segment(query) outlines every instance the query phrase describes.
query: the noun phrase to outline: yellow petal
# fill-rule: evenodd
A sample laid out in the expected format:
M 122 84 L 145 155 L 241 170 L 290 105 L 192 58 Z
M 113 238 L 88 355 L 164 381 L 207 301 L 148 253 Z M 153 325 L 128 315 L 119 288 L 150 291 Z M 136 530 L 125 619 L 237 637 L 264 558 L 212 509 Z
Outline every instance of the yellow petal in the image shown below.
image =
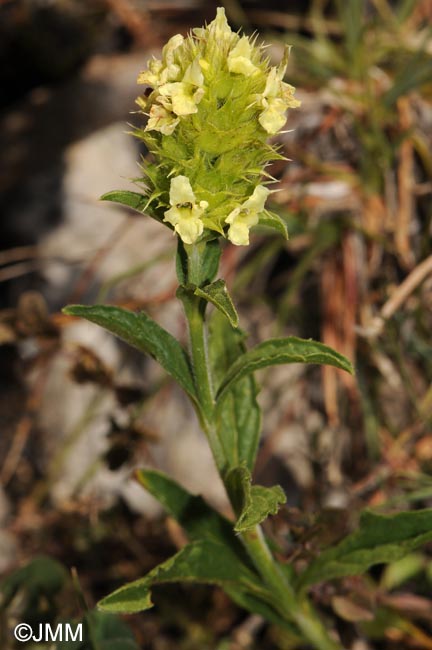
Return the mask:
M 229 71 L 247 76 L 254 74 L 258 69 L 251 60 L 252 48 L 250 41 L 246 36 L 243 36 L 231 51 L 228 56 L 228 67 Z
M 175 227 L 175 230 L 179 235 L 184 243 L 189 244 L 193 244 L 201 235 L 203 231 L 204 227 L 202 221 L 199 219 L 188 218 L 190 219 L 180 221 Z
M 262 127 L 270 134 L 275 134 L 286 124 L 286 114 L 285 112 L 288 107 L 286 103 L 282 99 L 274 98 L 270 98 L 269 101 L 265 100 L 266 108 L 260 115 L 258 119 Z
M 238 246 L 243 245 L 249 245 L 249 229 L 247 225 L 241 221 L 236 220 L 230 227 L 227 234 L 229 239 L 233 244 Z
M 203 91 L 196 96 L 192 85 L 181 82 L 163 84 L 159 89 L 161 97 L 159 100 L 166 108 L 170 108 L 176 115 L 183 116 L 193 114 L 198 111 L 197 105 L 203 96 Z
M 170 188 L 170 204 L 172 207 L 164 213 L 164 220 L 171 224 L 184 242 L 188 244 L 194 243 L 202 234 L 204 227 L 200 217 L 208 206 L 207 201 L 202 201 L 198 204 L 191 186 L 189 179 L 185 176 L 180 175 L 171 179 Z
M 177 34 L 170 38 L 162 50 L 163 58 L 166 68 L 174 63 L 175 51 L 184 43 L 184 38 L 181 34 Z
M 268 196 L 270 194 L 270 190 L 266 187 L 262 185 L 257 185 L 252 194 L 242 205 L 242 210 L 246 209 L 258 213 L 262 212 L 263 209 Z
M 170 204 L 173 206 L 180 204 L 190 203 L 193 204 L 196 199 L 189 180 L 186 176 L 181 175 L 171 179 L 170 188 Z

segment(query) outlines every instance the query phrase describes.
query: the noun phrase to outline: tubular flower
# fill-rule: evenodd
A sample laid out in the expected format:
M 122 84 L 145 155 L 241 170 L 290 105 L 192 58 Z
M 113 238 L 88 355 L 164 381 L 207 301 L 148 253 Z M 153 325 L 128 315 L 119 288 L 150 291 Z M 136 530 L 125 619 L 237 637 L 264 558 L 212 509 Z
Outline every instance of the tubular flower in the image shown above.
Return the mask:
M 262 185 L 258 185 L 254 190 L 252 194 L 242 205 L 237 207 L 227 216 L 226 221 L 230 226 L 228 233 L 228 237 L 231 242 L 236 245 L 249 245 L 249 230 L 259 222 L 259 215 L 264 209 L 265 202 L 270 191 Z
M 174 226 L 174 229 L 185 243 L 192 244 L 200 237 L 203 231 L 204 227 L 201 216 L 208 206 L 208 202 L 203 200 L 198 203 L 197 202 L 189 180 L 186 176 L 177 176 L 171 180 L 169 196 L 171 208 L 165 212 L 164 220 Z
M 265 168 L 271 161 L 283 158 L 267 141 L 269 134 L 274 134 L 284 125 L 286 109 L 300 105 L 293 97 L 294 88 L 283 81 L 288 59 L 288 49 L 279 67 L 270 67 L 262 45 L 256 45 L 256 39 L 233 32 L 228 23 L 223 8 L 218 8 L 216 18 L 205 27 L 195 29 L 186 37 L 174 35 L 163 48 L 160 60 L 153 58 L 138 78 L 138 82 L 149 87 L 137 101 L 140 112 L 147 116 L 146 126 L 134 132 L 144 143 L 151 156 L 143 162 L 144 184 L 148 198 L 146 210 L 156 219 L 171 224 L 184 243 L 192 244 L 203 238 L 225 237 L 238 246 L 249 244 L 249 230 L 263 218 L 267 225 L 286 235 L 286 226 L 278 216 L 263 208 L 270 190 L 260 184 Z

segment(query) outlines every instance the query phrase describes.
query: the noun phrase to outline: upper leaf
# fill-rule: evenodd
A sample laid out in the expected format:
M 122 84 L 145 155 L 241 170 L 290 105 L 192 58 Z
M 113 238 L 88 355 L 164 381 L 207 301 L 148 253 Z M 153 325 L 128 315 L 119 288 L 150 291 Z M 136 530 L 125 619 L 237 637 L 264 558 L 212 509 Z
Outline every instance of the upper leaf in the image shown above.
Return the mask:
M 251 485 L 251 475 L 249 470 L 244 466 L 232 469 L 228 474 L 226 480 L 226 484 L 233 504 L 238 515 L 238 519 L 234 528 L 236 532 L 243 532 L 254 527 L 266 519 L 268 515 L 277 513 L 280 504 L 286 503 L 286 495 L 280 486 L 274 486 L 270 488 L 257 485 Z
M 159 221 L 160 220 L 149 207 L 149 196 L 136 192 L 124 190 L 115 190 L 104 194 L 100 198 L 100 200 L 118 203 L 134 210 L 141 214 L 145 214 Z
M 134 347 L 151 356 L 172 376 L 194 401 L 198 403 L 193 376 L 190 365 L 188 355 L 176 339 L 143 312 L 138 314 L 125 309 L 112 306 L 98 305 L 92 306 L 72 305 L 65 308 L 63 312 L 69 315 L 81 317 L 86 319 L 103 327 Z
M 194 294 L 210 302 L 227 317 L 230 323 L 234 328 L 238 327 L 238 315 L 227 289 L 225 281 L 221 279 L 219 279 L 214 282 L 203 287 L 202 288 L 198 287 L 194 290 Z
M 271 339 L 260 344 L 240 356 L 229 368 L 218 390 L 217 398 L 220 399 L 236 381 L 257 370 L 269 366 L 290 363 L 328 364 L 352 373 L 354 372 L 351 364 L 344 356 L 325 345 L 315 341 L 302 339 L 295 337 L 287 337 L 289 338 Z
M 322 552 L 318 558 L 311 563 L 307 569 L 299 578 L 299 586 L 303 587 L 329 579 L 352 575 L 362 574 L 370 567 L 375 564 L 392 562 L 399 559 L 416 548 L 432 539 L 432 509 L 404 512 L 391 515 L 380 515 L 367 510 L 362 513 L 358 530 L 348 536 L 336 546 Z

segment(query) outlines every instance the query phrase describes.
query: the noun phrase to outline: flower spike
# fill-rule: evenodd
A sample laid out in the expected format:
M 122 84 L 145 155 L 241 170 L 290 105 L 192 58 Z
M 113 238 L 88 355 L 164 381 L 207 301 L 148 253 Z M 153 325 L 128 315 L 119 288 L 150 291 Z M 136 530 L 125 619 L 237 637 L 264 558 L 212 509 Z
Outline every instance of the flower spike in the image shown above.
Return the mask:
M 227 21 L 224 9 L 219 6 L 215 19 L 207 26 L 195 29 L 186 38 L 179 34 L 172 37 L 164 47 L 160 60 L 152 58 L 137 80 L 149 88 L 137 101 L 140 112 L 148 117 L 145 128 L 136 130 L 136 135 L 143 141 L 153 158 L 143 163 L 144 181 L 150 200 L 149 210 L 155 218 L 172 226 L 184 243 L 193 244 L 203 237 L 212 238 L 222 235 L 236 245 L 248 245 L 250 228 L 258 224 L 262 215 L 266 216 L 266 224 L 272 224 L 280 231 L 285 229 L 279 218 L 265 210 L 265 202 L 270 192 L 261 182 L 263 177 L 274 180 L 264 171 L 270 161 L 283 158 L 275 148 L 267 143 L 268 137 L 280 131 L 285 126 L 287 109 L 300 105 L 294 97 L 294 88 L 283 81 L 288 61 L 288 47 L 279 66 L 270 67 L 264 53 L 264 45 L 256 45 L 256 36 L 249 37 L 233 32 Z

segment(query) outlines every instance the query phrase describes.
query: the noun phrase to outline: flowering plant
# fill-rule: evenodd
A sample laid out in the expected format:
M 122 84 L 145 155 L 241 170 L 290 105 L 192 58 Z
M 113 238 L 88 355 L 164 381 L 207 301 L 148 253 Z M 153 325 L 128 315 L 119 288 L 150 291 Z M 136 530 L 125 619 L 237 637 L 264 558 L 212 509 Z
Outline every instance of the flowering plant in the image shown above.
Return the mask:
M 184 528 L 190 541 L 175 555 L 146 576 L 119 589 L 98 603 L 103 610 L 132 613 L 151 607 L 150 591 L 153 584 L 186 580 L 220 585 L 236 603 L 287 629 L 301 645 L 305 641 L 318 650 L 341 650 L 341 643 L 328 632 L 307 596 L 307 588 L 316 582 L 365 571 L 372 564 L 385 561 L 387 552 L 393 560 L 432 537 L 432 511 L 399 514 L 386 517 L 365 511 L 360 521 L 360 528 L 335 547 L 326 550 L 299 574 L 272 555 L 260 524 L 287 500 L 281 486 L 266 487 L 253 484 L 252 477 L 261 431 L 255 371 L 264 367 L 291 362 L 329 364 L 352 373 L 352 366 L 346 358 L 320 343 L 294 337 L 270 339 L 247 350 L 244 333 L 239 329 L 237 312 L 223 279 L 217 278 L 222 238 L 236 245 L 248 245 L 251 228 L 260 223 L 286 234 L 285 222 L 265 207 L 271 176 L 264 170 L 270 161 L 283 158 L 267 140 L 285 126 L 286 110 L 298 106 L 293 87 L 283 81 L 288 58 L 288 49 L 280 65 L 272 67 L 256 40 L 231 32 L 223 8 L 218 8 L 216 19 L 204 28 L 195 29 L 187 38 L 176 34 L 164 47 L 161 60 L 152 59 L 138 81 L 149 88 L 138 100 L 139 110 L 148 117 L 146 126 L 134 134 L 144 142 L 152 157 L 143 163 L 143 192 L 111 192 L 102 198 L 121 203 L 148 215 L 172 229 L 178 238 L 176 267 L 179 284 L 177 295 L 183 305 L 188 326 L 189 350 L 148 316 L 112 306 L 70 306 L 64 312 L 93 321 L 157 360 L 184 390 L 192 402 L 211 449 L 234 514 L 230 521 L 162 473 L 148 468 L 137 472 L 138 480 Z

